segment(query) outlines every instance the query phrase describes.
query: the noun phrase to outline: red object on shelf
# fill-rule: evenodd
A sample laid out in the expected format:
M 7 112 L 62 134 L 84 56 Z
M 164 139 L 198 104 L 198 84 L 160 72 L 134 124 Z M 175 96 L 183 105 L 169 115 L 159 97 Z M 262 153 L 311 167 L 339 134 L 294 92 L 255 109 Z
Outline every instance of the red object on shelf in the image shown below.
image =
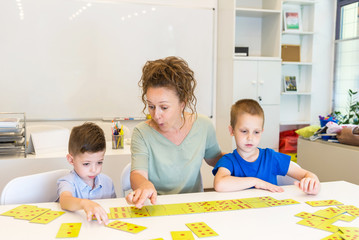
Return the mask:
M 296 153 L 297 151 L 297 146 L 298 134 L 294 132 L 296 131 L 294 130 L 287 130 L 289 131 L 284 131 L 280 133 L 279 152 L 284 153 Z

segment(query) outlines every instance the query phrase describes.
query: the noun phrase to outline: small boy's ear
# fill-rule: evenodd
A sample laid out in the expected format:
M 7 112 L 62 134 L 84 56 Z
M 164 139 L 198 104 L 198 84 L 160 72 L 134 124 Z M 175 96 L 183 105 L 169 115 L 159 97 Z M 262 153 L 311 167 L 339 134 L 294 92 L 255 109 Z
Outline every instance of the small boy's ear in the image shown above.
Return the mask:
M 234 135 L 232 126 L 230 125 L 229 124 L 228 128 L 230 135 L 233 136 Z
M 69 163 L 72 165 L 74 164 L 73 156 L 71 154 L 67 154 L 66 157 Z

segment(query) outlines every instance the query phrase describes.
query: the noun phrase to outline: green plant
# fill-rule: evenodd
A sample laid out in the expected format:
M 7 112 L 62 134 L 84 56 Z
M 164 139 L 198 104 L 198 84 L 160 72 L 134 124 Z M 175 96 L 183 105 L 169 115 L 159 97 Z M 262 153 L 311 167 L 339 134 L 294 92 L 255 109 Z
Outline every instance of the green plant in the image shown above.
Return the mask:
M 345 113 L 343 114 L 339 111 L 334 111 L 334 114 L 333 114 L 335 117 L 339 122 L 339 124 L 359 124 L 359 110 L 358 91 L 355 92 L 350 89 L 348 91 L 349 98 L 348 96 L 348 107 Z

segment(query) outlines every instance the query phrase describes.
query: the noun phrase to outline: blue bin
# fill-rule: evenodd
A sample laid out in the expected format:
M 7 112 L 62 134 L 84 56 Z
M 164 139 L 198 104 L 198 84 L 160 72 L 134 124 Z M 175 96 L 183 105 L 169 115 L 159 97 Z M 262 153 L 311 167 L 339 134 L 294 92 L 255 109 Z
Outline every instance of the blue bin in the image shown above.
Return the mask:
M 338 120 L 330 118 L 325 120 L 324 119 L 320 119 L 320 123 L 321 127 L 327 126 L 325 125 L 329 122 L 333 122 L 338 123 Z

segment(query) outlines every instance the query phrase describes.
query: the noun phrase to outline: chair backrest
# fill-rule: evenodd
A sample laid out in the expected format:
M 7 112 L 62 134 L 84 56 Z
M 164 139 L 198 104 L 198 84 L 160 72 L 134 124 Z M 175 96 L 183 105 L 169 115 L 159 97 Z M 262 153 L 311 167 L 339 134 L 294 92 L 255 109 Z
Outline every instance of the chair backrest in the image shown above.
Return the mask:
M 287 175 L 286 176 L 282 176 L 278 175 L 277 178 L 277 184 L 278 186 L 289 185 L 294 185 L 294 182 L 298 180 L 291 177 Z M 291 161 L 291 163 L 299 167 L 301 167 L 295 162 Z
M 130 176 L 131 168 L 131 163 L 128 163 L 123 170 L 121 174 L 121 180 L 122 196 L 124 197 L 126 195 L 126 191 L 131 190 Z
M 2 205 L 9 204 L 40 203 L 41 202 L 51 202 L 56 201 L 57 195 L 57 180 L 61 177 L 69 173 L 71 170 L 65 169 L 58 170 L 40 173 L 16 178 L 7 183 L 2 192 L 0 202 Z

